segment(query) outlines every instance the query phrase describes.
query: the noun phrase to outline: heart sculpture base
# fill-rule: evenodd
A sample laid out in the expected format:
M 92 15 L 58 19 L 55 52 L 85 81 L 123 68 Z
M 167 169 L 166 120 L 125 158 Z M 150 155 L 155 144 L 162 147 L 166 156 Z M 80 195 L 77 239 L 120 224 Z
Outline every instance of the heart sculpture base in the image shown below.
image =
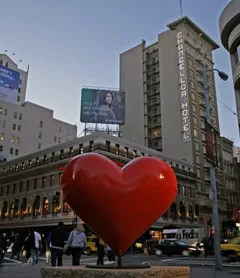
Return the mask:
M 80 266 L 76 267 L 57 267 L 59 268 L 51 267 L 41 268 L 41 278 L 54 278 L 58 277 L 71 278 L 107 278 L 105 277 L 112 278 L 171 278 L 190 278 L 190 267 L 166 266 L 152 266 L 151 268 L 139 269 L 115 269 L 111 268 L 107 269 L 91 269 L 84 266 Z
M 110 265 L 86 265 L 86 268 L 93 269 L 140 269 L 151 268 L 151 266 L 146 264 L 142 265 L 144 264 L 134 265 L 130 265 L 124 264 L 126 265 L 118 266 L 117 264 L 114 264 Z

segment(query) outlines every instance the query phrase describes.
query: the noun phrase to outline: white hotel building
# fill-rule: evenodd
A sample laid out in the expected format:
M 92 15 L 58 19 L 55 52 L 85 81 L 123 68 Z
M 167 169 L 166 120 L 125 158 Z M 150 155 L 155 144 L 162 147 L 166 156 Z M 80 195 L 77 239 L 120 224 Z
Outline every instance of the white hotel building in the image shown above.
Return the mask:
M 0 100 L 0 160 L 11 160 L 19 156 L 23 156 L 35 152 L 35 151 L 51 147 L 57 144 L 71 140 L 77 137 L 77 126 L 55 119 L 53 114 L 53 110 L 46 108 L 30 102 L 25 102 L 28 76 L 28 71 L 24 71 L 18 68 L 18 65 L 5 54 L 0 54 L 0 64 L 15 71 L 20 72 L 20 80 L 17 99 L 17 104 L 12 103 Z

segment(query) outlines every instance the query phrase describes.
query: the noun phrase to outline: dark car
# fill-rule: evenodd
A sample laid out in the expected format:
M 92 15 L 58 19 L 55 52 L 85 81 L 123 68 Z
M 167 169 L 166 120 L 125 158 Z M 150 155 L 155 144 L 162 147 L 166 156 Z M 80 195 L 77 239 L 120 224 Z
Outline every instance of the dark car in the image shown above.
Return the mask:
M 168 241 L 164 240 L 160 242 L 155 246 L 156 250 L 155 254 L 158 255 L 165 255 L 169 256 L 173 255 L 192 256 L 198 256 L 202 253 L 201 252 L 197 247 L 189 245 L 184 242 L 180 241 Z

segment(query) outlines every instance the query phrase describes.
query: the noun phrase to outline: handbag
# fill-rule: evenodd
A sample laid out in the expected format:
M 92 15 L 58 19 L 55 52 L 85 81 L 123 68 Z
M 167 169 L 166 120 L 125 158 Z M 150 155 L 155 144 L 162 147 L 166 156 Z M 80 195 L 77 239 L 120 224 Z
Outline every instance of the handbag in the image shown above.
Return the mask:
M 68 256 L 72 254 L 72 247 L 70 246 L 72 242 L 73 238 L 73 235 L 74 231 L 72 231 L 71 238 L 70 242 L 66 250 L 66 255 Z

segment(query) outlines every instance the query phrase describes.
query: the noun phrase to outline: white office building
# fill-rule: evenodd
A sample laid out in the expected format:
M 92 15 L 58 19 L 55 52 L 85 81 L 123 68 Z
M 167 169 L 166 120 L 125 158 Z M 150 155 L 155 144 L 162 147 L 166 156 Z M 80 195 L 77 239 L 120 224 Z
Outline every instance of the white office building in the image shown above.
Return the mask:
M 53 110 L 49 109 L 27 101 L 25 101 L 28 76 L 28 71 L 24 71 L 18 68 L 17 64 L 13 61 L 5 54 L 0 54 L 0 65 L 20 73 L 20 79 L 17 98 L 17 103 L 12 103 L 4 100 L 0 100 L 0 161 L 5 160 L 11 160 L 19 156 L 23 156 L 35 152 L 35 151 L 51 147 L 60 143 L 64 143 L 77 137 L 77 126 L 55 119 Z

